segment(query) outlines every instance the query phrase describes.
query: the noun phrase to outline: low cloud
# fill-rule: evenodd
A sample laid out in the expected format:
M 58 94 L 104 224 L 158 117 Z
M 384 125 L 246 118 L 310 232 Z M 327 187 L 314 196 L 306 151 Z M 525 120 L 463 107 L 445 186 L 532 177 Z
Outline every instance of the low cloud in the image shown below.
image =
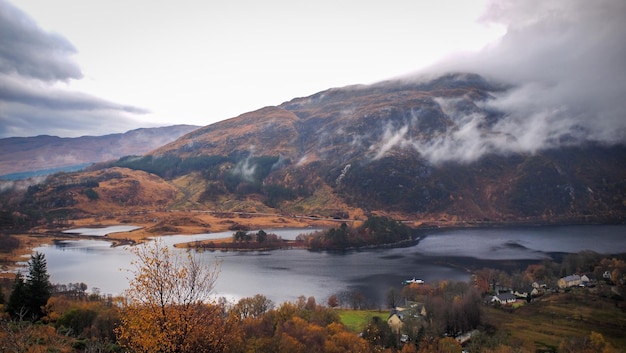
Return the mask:
M 72 137 L 90 134 L 121 132 L 140 126 L 132 115 L 148 113 L 145 109 L 115 103 L 93 96 L 60 88 L 57 84 L 72 80 L 81 79 L 83 75 L 78 65 L 71 57 L 78 51 L 69 41 L 61 35 L 45 31 L 28 15 L 5 0 L 0 0 L 0 69 L 0 137 L 29 136 L 44 134 Z
M 253 157 L 255 149 L 255 146 L 250 146 L 248 155 L 245 159 L 238 162 L 231 170 L 232 175 L 238 176 L 240 178 L 248 182 L 254 182 L 255 180 L 256 164 L 251 163 L 251 160 Z
M 473 161 L 487 153 L 534 152 L 547 148 L 588 143 L 621 144 L 626 143 L 626 36 L 626 2 L 609 0 L 589 1 L 579 0 L 547 1 L 535 0 L 521 2 L 508 0 L 492 2 L 483 19 L 487 23 L 505 25 L 508 31 L 499 42 L 477 53 L 451 57 L 435 66 L 419 73 L 419 77 L 431 76 L 448 72 L 468 72 L 477 73 L 492 81 L 511 85 L 510 89 L 495 94 L 480 107 L 487 111 L 498 111 L 501 115 L 496 123 L 487 123 L 486 114 L 466 113 L 450 108 L 446 115 L 457 115 L 455 124 L 445 133 L 426 141 L 403 138 L 404 144 L 409 143 L 432 162 L 451 160 Z M 444 112 L 446 101 L 439 101 Z
M 256 169 L 256 165 L 250 163 L 250 156 L 244 160 L 237 163 L 231 172 L 233 175 L 238 176 L 244 180 L 248 182 L 254 182 L 254 177 Z
M 402 148 L 413 144 L 412 140 L 406 136 L 409 128 L 406 125 L 398 129 L 394 128 L 390 123 L 385 127 L 382 139 L 383 142 L 379 145 L 374 145 L 370 147 L 370 151 L 374 151 L 373 159 L 376 160 L 381 158 L 385 156 L 388 152 L 394 148 Z
M 39 176 L 33 177 L 27 179 L 19 180 L 4 180 L 0 179 L 0 193 L 6 192 L 23 191 L 28 189 L 28 187 L 39 184 L 45 181 L 48 176 Z

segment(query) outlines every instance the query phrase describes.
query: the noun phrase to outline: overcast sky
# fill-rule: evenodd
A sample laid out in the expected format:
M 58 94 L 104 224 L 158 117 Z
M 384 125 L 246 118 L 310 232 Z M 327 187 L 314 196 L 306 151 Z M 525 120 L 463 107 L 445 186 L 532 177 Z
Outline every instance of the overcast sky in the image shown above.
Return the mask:
M 518 85 L 514 91 L 492 103 L 496 108 L 515 112 L 500 131 L 523 131 L 520 140 L 526 150 L 549 138 L 546 126 L 573 131 L 582 125 L 598 139 L 624 142 L 626 120 L 626 0 L 532 0 L 524 1 L 502 0 L 404 0 L 380 1 L 332 0 L 298 1 L 284 0 L 180 1 L 117 0 L 95 1 L 73 0 L 0 0 L 0 137 L 48 134 L 68 137 L 119 132 L 142 126 L 181 124 L 206 125 L 250 111 L 334 87 L 371 83 L 396 77 L 448 71 L 470 71 Z
M 48 134 L 63 136 L 91 135 L 122 131 L 139 126 L 176 124 L 180 123 L 205 125 L 269 105 L 276 105 L 296 97 L 307 96 L 332 87 L 374 82 L 413 72 L 429 65 L 454 52 L 478 50 L 503 35 L 504 27 L 498 24 L 481 22 L 486 4 L 485 0 L 443 1 L 397 0 L 389 2 L 347 0 L 292 1 L 288 0 L 179 1 L 121 0 L 92 1 L 74 0 L 0 0 L 0 137 Z

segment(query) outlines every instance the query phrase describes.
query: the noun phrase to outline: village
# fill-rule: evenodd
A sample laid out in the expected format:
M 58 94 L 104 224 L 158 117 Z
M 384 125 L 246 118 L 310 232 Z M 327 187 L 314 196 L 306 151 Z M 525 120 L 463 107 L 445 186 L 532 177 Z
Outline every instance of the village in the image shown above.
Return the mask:
M 518 309 L 535 305 L 539 308 L 547 303 L 565 301 L 576 307 L 590 305 L 585 301 L 577 302 L 571 298 L 584 298 L 595 303 L 599 297 L 612 301 L 617 312 L 623 312 L 626 308 L 623 303 L 623 287 L 626 282 L 623 261 L 614 259 L 603 259 L 593 272 L 571 274 L 555 279 L 544 281 L 536 280 L 525 286 L 517 287 L 502 284 L 494 280 L 490 283 L 487 291 L 478 296 L 474 292 L 477 287 L 465 287 L 459 291 L 458 285 L 432 284 L 413 277 L 402 282 L 404 299 L 390 310 L 386 322 L 392 332 L 402 344 L 423 339 L 424 332 L 436 333 L 444 337 L 451 337 L 463 347 L 469 345 L 473 337 L 485 334 L 485 314 L 475 314 L 481 316 L 474 321 L 480 324 L 472 325 L 462 321 L 460 316 L 472 316 L 473 311 L 460 307 L 465 303 L 482 307 L 482 311 L 516 313 Z M 592 320 L 583 316 L 582 312 L 588 310 L 576 310 L 577 314 L 571 313 L 569 320 Z M 443 304 L 432 297 L 453 297 L 452 303 Z M 480 282 L 479 276 L 485 273 L 479 273 L 474 276 L 476 285 Z M 556 313 L 550 312 L 552 323 Z M 458 288 L 440 290 L 445 286 Z M 601 270 L 601 266 L 607 266 L 611 269 Z M 447 318 L 445 323 L 435 321 Z M 444 314 L 431 312 L 444 310 Z M 467 301 L 468 296 L 475 299 Z

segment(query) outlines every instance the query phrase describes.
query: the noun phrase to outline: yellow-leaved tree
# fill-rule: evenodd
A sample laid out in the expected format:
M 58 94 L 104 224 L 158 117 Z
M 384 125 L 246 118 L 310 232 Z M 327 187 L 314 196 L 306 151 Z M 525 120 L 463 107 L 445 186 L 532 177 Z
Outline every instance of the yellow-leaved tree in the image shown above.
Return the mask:
M 122 308 L 121 322 L 116 331 L 119 343 L 128 351 L 150 353 L 156 352 L 171 353 L 196 352 L 224 352 L 229 351 L 239 344 L 239 326 L 237 320 L 225 314 L 224 308 L 213 301 L 211 297 L 219 272 L 219 264 L 203 264 L 192 253 L 172 249 L 158 240 L 131 248 L 136 258 L 133 262 L 133 276 L 130 280 L 130 287 L 125 293 Z

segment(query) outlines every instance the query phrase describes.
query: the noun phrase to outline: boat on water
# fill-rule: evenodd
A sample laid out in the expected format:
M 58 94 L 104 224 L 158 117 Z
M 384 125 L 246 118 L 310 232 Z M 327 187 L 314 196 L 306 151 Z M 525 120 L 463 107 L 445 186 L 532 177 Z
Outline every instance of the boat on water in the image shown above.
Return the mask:
M 412 279 L 409 279 L 402 282 L 403 285 L 418 284 L 422 284 L 426 283 L 424 281 L 420 279 L 416 279 L 414 276 Z

